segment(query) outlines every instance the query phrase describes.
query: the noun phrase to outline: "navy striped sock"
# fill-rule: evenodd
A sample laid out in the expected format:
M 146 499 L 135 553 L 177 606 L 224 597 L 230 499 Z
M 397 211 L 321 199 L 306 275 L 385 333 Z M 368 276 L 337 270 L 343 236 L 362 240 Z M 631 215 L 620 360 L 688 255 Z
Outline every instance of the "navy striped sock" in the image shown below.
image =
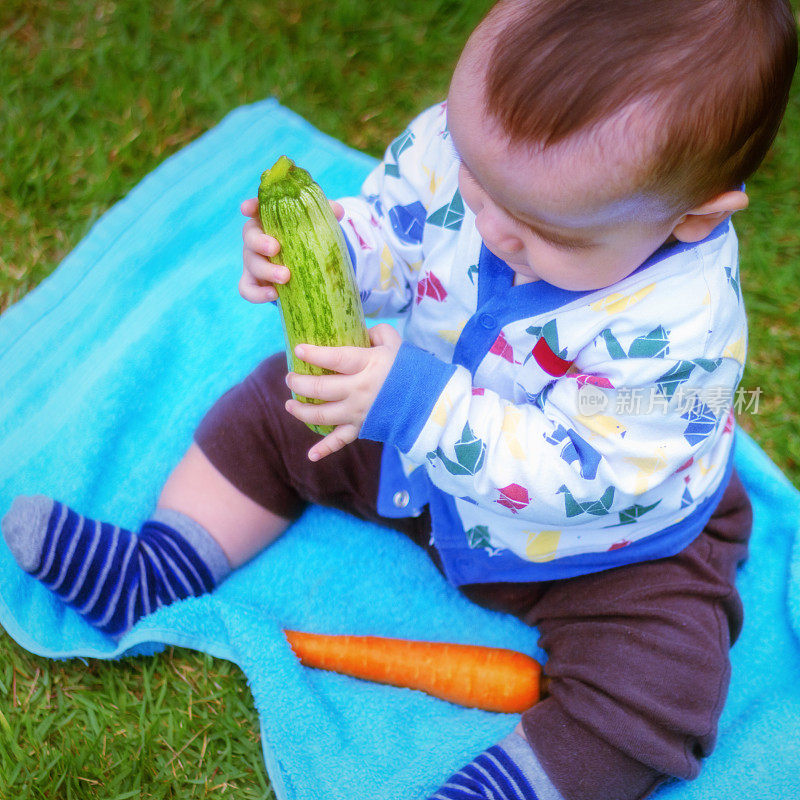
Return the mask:
M 564 800 L 550 781 L 525 739 L 515 732 L 497 744 L 489 748 L 448 779 L 428 800 Z
M 120 637 L 142 616 L 177 600 L 210 592 L 229 570 L 226 558 L 212 536 L 197 523 L 176 511 L 158 509 L 137 534 L 115 525 L 85 518 L 62 503 L 40 496 L 17 498 L 2 523 L 4 537 L 19 564 L 100 630 L 114 637 Z

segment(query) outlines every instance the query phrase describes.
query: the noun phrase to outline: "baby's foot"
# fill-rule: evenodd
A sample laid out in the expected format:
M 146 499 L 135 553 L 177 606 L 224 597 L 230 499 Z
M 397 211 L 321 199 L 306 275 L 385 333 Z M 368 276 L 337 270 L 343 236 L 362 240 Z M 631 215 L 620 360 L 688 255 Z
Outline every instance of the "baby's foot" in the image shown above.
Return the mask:
M 211 535 L 190 517 L 169 509 L 158 509 L 137 534 L 114 525 L 85 518 L 63 504 L 42 495 L 17 497 L 0 524 L 5 541 L 20 566 L 39 580 L 98 629 L 115 637 L 121 636 L 142 616 L 174 601 L 210 591 L 231 571 L 225 555 Z

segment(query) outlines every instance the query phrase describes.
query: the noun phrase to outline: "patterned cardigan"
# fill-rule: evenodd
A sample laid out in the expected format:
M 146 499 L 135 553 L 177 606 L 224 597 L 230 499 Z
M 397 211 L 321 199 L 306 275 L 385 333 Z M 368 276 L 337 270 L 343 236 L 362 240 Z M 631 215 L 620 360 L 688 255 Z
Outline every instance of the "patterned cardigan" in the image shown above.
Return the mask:
M 404 341 L 391 371 L 365 421 L 360 437 L 385 442 L 378 506 L 384 516 L 412 516 L 430 504 L 434 541 L 451 583 L 542 580 L 567 577 L 677 553 L 700 533 L 722 495 L 732 468 L 733 399 L 744 368 L 747 340 L 746 316 L 738 282 L 737 238 L 729 220 L 699 243 L 666 243 L 627 278 L 599 291 L 568 291 L 540 281 L 514 286 L 512 270 L 485 248 L 457 188 L 458 161 L 448 139 L 445 103 L 424 111 L 389 147 L 383 161 L 364 181 L 361 197 L 343 198 L 345 230 L 367 314 L 402 317 Z

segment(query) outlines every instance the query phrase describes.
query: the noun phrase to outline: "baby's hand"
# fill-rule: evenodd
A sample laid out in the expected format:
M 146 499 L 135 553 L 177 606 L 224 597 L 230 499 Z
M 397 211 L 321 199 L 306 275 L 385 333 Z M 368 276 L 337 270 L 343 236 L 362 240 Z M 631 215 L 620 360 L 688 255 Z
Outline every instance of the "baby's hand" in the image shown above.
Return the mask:
M 324 401 L 319 404 L 303 403 L 291 398 L 285 403 L 286 410 L 303 422 L 319 425 L 332 425 L 335 429 L 308 451 L 308 459 L 315 461 L 335 452 L 356 439 L 367 416 L 394 363 L 402 341 L 398 332 L 389 324 L 379 324 L 369 330 L 371 347 L 324 347 L 301 344 L 295 348 L 295 355 L 307 363 L 333 371 L 333 374 L 319 376 L 288 373 L 286 383 L 295 394 Z
M 277 300 L 277 293 L 274 284 L 287 282 L 290 276 L 289 271 L 286 267 L 271 261 L 279 253 L 280 245 L 276 239 L 264 233 L 258 218 L 258 202 L 255 197 L 241 202 L 240 211 L 249 218 L 243 226 L 243 273 L 239 283 L 239 292 L 243 298 L 253 303 L 261 303 Z
M 280 250 L 280 243 L 274 238 L 264 233 L 258 217 L 258 202 L 255 197 L 242 202 L 240 208 L 242 214 L 248 218 L 243 228 L 243 273 L 239 283 L 239 292 L 243 298 L 253 303 L 262 303 L 276 300 L 278 296 L 274 284 L 284 284 L 290 279 L 290 273 L 288 268 L 280 264 L 277 257 Z M 344 215 L 344 209 L 338 202 L 329 201 L 337 219 L 341 220 Z

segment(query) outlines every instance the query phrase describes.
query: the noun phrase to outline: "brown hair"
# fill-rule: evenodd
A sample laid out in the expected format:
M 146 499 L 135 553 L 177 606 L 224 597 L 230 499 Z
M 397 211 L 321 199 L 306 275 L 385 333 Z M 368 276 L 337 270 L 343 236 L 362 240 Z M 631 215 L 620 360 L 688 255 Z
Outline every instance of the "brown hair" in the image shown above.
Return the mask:
M 585 132 L 639 100 L 651 107 L 647 119 L 654 136 L 636 188 L 663 197 L 673 208 L 687 210 L 741 184 L 762 162 L 777 132 L 787 104 L 789 89 L 797 60 L 797 32 L 789 0 L 514 0 L 497 5 L 490 14 L 496 36 L 486 75 L 486 98 L 489 111 L 512 141 L 546 147 L 562 141 L 574 133 Z

